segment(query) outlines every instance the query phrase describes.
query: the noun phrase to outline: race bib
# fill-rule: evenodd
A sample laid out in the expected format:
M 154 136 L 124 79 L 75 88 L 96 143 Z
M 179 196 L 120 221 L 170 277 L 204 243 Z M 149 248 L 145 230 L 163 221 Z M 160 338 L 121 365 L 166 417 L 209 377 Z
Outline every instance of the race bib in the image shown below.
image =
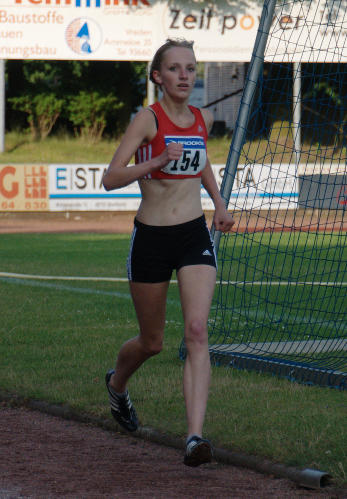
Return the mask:
M 166 147 L 170 142 L 174 142 L 183 144 L 183 152 L 179 160 L 169 162 L 162 170 L 164 172 L 173 175 L 189 175 L 194 176 L 201 172 L 205 166 L 207 158 L 206 148 L 204 140 L 201 136 L 165 136 L 165 141 Z

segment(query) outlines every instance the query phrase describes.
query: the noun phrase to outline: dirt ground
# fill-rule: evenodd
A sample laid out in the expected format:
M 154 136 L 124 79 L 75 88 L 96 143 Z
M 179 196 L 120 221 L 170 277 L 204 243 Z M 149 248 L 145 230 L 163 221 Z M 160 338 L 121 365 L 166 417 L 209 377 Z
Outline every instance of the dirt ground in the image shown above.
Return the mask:
M 258 498 L 323 498 L 344 497 L 331 490 L 311 490 L 305 489 L 286 479 L 279 479 L 242 468 L 214 463 L 195 468 L 185 467 L 182 462 L 182 451 L 85 424 L 59 418 L 33 410 L 1 406 L 0 411 L 0 498 L 103 498 L 125 499 L 130 498 L 212 498 Z
M 50 233 L 69 232 L 89 232 L 112 233 L 131 233 L 135 214 L 131 212 L 101 212 L 87 213 L 83 212 L 63 213 L 59 212 L 41 213 L 20 213 L 0 212 L 0 233 L 15 233 L 20 232 L 27 233 L 52 232 Z
M 0 233 L 8 233 L 25 232 L 29 233 L 40 232 L 89 232 L 112 233 L 131 233 L 135 212 L 50 212 L 22 213 L 0 212 Z M 233 228 L 234 232 L 253 231 L 290 231 L 295 230 L 328 231 L 347 231 L 347 210 L 311 210 L 301 211 L 295 212 L 246 212 L 234 214 L 235 224 Z M 212 217 L 212 212 L 205 212 L 207 223 L 211 227 Z
M 123 434 L 108 431 L 89 425 L 59 418 L 38 411 L 9 407 L 4 403 L 0 407 L 0 499 L 29 498 L 113 498 L 117 499 L 138 498 L 197 498 L 201 499 L 244 498 L 342 498 L 347 497 L 347 492 L 338 491 L 330 487 L 325 489 L 311 490 L 300 487 L 290 480 L 268 476 L 244 468 L 221 464 L 216 462 L 196 468 L 188 468 L 182 464 L 182 451 Z M 12 214 L 0 213 L 0 233 L 29 232 L 112 232 L 131 233 L 134 214 L 60 214 Z

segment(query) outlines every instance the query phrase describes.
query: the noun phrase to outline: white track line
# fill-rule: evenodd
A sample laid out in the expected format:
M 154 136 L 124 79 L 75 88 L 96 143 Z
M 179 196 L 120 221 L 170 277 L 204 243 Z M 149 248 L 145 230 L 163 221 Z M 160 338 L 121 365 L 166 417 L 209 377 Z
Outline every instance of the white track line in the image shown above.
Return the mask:
M 53 280 L 76 281 L 98 281 L 121 282 L 128 282 L 128 279 L 119 277 L 118 278 L 104 277 L 89 277 L 67 276 L 56 276 L 40 275 L 24 274 L 14 273 L 0 272 L 0 277 L 17 278 L 27 279 L 46 280 Z
M 257 286 L 306 286 L 304 285 L 311 286 L 347 286 L 347 282 L 339 281 L 341 282 L 313 281 L 222 281 L 221 284 L 226 285 L 226 284 L 240 286 L 248 285 Z M 217 283 L 221 283 L 218 280 Z
M 81 288 L 71 287 L 67 285 L 54 283 L 42 282 L 39 276 L 35 276 L 27 278 L 25 274 L 15 274 L 1 273 L 0 271 L 0 281 L 29 286 L 41 287 L 53 289 L 59 291 L 66 291 L 75 293 L 94 294 L 109 296 L 130 300 L 131 298 L 130 293 L 122 293 L 114 291 L 109 291 L 87 288 Z M 166 303 L 177 306 L 180 305 L 179 300 L 168 299 Z M 50 279 L 59 280 L 59 277 L 43 276 L 45 280 Z M 68 280 L 88 280 L 88 278 L 68 278 Z M 64 276 L 62 280 L 66 280 Z
M 217 284 L 242 286 L 246 285 L 257 286 L 305 286 L 303 285 L 312 286 L 347 286 L 347 282 L 305 281 L 221 281 L 217 281 Z M 54 280 L 77 281 L 88 281 L 111 282 L 128 282 L 128 278 L 116 277 L 94 277 L 64 276 L 56 276 L 40 275 L 0 272 L 0 277 L 45 280 Z M 171 280 L 171 283 L 177 283 L 177 280 Z
M 118 298 L 130 299 L 131 297 L 129 293 L 123 293 L 112 291 L 108 291 L 86 288 L 81 288 L 71 287 L 67 285 L 54 283 L 42 282 L 38 280 L 32 279 L 24 279 L 9 277 L 0 276 L 0 282 L 7 282 L 15 284 L 45 288 L 53 289 L 59 291 L 66 291 L 76 293 L 91 294 L 95 294 L 107 296 L 114 296 Z
M 66 286 L 61 284 L 47 283 L 40 283 L 35 281 L 47 280 L 90 281 L 101 281 L 126 282 L 127 278 L 113 278 L 83 277 L 61 276 L 44 276 L 24 274 L 0 272 L 0 279 L 10 282 L 14 278 L 13 282 L 24 285 L 28 285 L 50 288 L 55 290 L 89 294 L 96 294 L 108 296 L 113 296 L 129 300 L 131 297 L 129 293 L 122 293 L 114 291 L 109 291 L 85 288 L 78 288 Z M 253 312 L 249 310 L 246 315 L 245 319 L 254 316 L 254 318 L 261 319 L 261 317 L 267 315 L 257 310 L 257 312 Z M 336 323 L 332 324 L 328 321 L 323 321 L 320 325 L 324 325 L 325 328 L 336 329 Z M 305 316 L 297 319 L 302 322 L 312 323 L 312 318 L 306 318 Z M 168 304 L 176 305 L 176 306 L 180 305 L 179 301 L 177 300 L 168 299 Z M 238 313 L 240 311 L 235 308 L 234 313 Z M 29 282 L 30 280 L 34 281 L 30 285 Z M 276 319 L 276 314 L 271 317 Z

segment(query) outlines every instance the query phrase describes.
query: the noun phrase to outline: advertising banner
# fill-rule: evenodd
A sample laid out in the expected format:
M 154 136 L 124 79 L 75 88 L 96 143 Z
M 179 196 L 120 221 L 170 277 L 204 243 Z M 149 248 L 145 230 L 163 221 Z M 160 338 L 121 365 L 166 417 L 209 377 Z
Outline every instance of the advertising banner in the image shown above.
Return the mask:
M 102 177 L 108 165 L 102 164 L 52 164 L 43 166 L 21 165 L 0 165 L 0 211 L 136 211 L 141 201 L 141 194 L 137 181 L 123 188 L 107 192 L 102 185 Z M 298 195 L 298 186 L 294 165 L 280 165 L 282 170 L 278 171 L 278 165 L 268 166 L 267 165 L 239 165 L 236 175 L 235 182 L 229 205 L 230 210 L 253 209 L 293 209 L 297 207 Z M 213 203 L 203 187 L 201 193 L 202 206 L 204 210 L 214 210 Z M 225 165 L 211 165 L 219 188 L 223 178 Z
M 182 37 L 195 42 L 195 50 L 199 61 L 230 62 L 250 60 L 257 31 L 263 2 L 254 0 L 243 2 L 196 2 L 196 6 L 188 5 L 183 0 L 174 2 L 155 0 L 0 0 L 0 59 L 22 59 L 146 61 L 151 60 L 154 52 L 168 37 Z M 276 62 L 276 56 L 283 62 L 283 54 L 288 55 L 288 63 L 297 60 L 310 62 L 319 61 L 322 56 L 325 62 L 347 60 L 346 45 L 347 19 L 337 19 L 332 1 L 320 0 L 303 1 L 295 3 L 290 12 L 274 16 L 273 25 L 275 33 L 266 52 L 266 59 Z M 326 50 L 307 50 L 307 39 L 314 40 L 314 45 Z
M 346 42 L 347 30 L 347 20 L 346 16 L 347 0 L 341 0 L 314 0 L 310 1 L 300 0 L 288 6 L 288 13 L 283 9 L 281 16 L 273 23 L 265 52 L 265 61 L 276 62 L 305 62 L 312 63 L 319 62 L 323 63 L 342 62 L 347 62 L 347 46 Z
M 28 165 L 0 165 L 0 211 L 49 211 L 48 165 Z
M 184 2 L 163 2 L 156 0 L 0 0 L 0 27 L 2 43 L 0 47 L 0 59 L 57 59 L 72 60 L 76 59 L 129 61 L 150 61 L 157 47 L 169 37 L 184 37 L 195 42 L 196 53 L 199 60 L 210 61 L 249 60 L 257 30 L 260 8 L 254 4 L 247 10 L 240 11 L 226 2 L 225 13 L 215 7 L 190 9 Z
M 79 164 L 70 165 L 50 164 L 49 187 L 49 205 L 51 211 L 137 211 L 141 200 L 141 196 L 137 181 L 123 188 L 108 192 L 104 188 L 102 184 L 102 177 L 108 165 L 102 164 L 89 164 L 85 165 Z
M 271 165 L 261 164 L 239 164 L 237 168 L 234 184 L 229 203 L 229 209 L 234 210 L 249 210 L 253 209 L 272 210 L 296 209 L 299 195 L 298 190 L 298 182 L 296 172 L 296 166 L 293 164 L 275 164 Z M 221 186 L 225 168 L 225 165 L 213 165 L 212 167 L 219 187 Z M 204 201 L 209 196 L 205 191 L 202 195 L 204 209 L 213 209 L 213 205 L 209 198 L 205 206 Z

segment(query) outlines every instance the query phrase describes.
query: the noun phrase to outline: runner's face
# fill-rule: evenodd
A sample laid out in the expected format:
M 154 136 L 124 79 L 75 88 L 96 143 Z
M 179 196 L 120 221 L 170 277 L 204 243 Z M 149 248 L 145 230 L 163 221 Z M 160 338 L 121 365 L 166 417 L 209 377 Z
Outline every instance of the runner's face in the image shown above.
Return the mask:
M 190 94 L 194 87 L 196 76 L 196 62 L 194 54 L 191 49 L 183 47 L 172 47 L 165 52 L 161 65 L 160 71 L 154 71 L 153 75 L 158 83 L 161 85 L 163 92 L 168 94 L 176 100 L 185 100 L 189 98 Z

